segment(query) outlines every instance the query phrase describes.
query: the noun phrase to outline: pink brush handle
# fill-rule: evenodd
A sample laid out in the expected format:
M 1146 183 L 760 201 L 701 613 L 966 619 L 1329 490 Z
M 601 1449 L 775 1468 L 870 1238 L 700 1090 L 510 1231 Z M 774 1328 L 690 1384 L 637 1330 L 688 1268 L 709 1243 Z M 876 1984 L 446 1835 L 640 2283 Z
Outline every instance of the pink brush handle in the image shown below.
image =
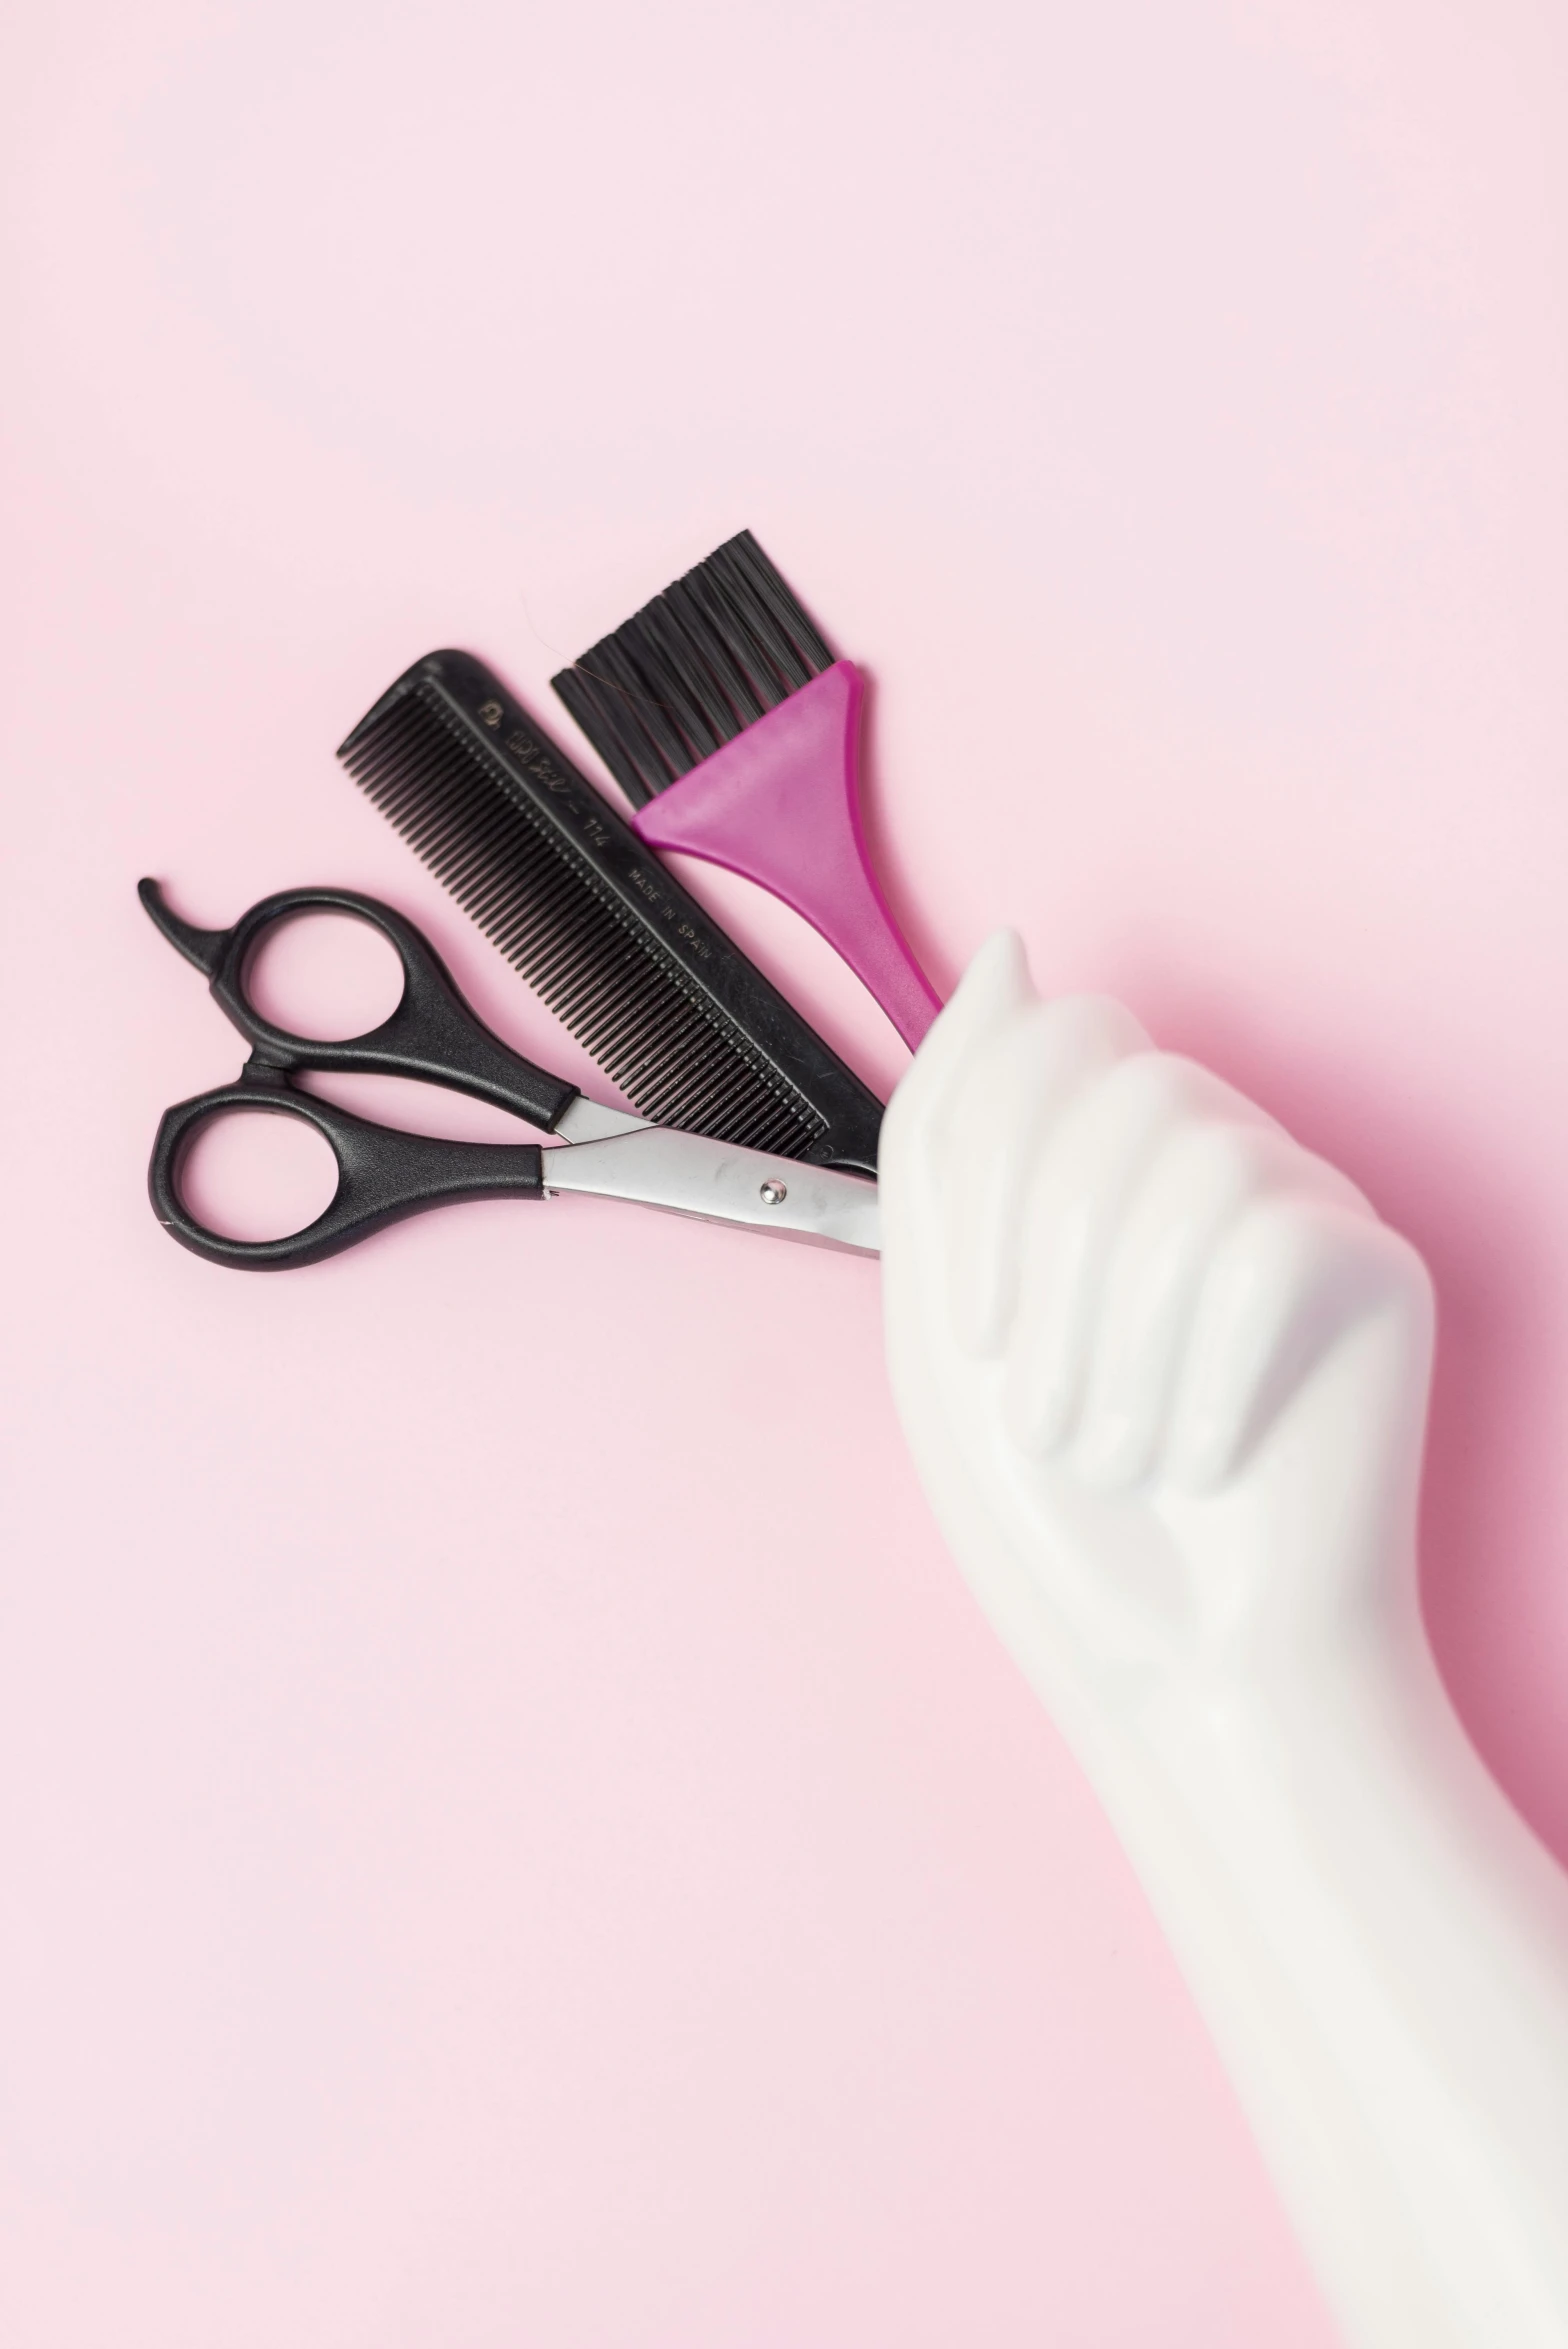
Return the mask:
M 869 862 L 860 821 L 857 785 L 858 719 L 864 684 L 853 663 L 840 660 L 814 678 L 638 810 L 634 826 L 650 847 L 695 855 L 749 878 L 795 909 L 818 930 L 869 988 L 911 1048 L 918 1044 L 941 1005 L 894 922 Z

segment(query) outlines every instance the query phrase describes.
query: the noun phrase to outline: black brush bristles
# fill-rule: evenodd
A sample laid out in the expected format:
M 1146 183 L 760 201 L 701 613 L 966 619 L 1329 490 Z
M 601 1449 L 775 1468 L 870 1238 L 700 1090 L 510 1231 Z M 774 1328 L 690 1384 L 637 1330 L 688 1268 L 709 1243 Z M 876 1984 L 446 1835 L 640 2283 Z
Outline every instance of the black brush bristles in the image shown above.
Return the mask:
M 597 793 L 543 736 L 488 670 L 468 655 L 434 654 L 408 672 L 356 727 L 338 752 L 356 781 L 645 1116 L 723 1141 L 874 1173 L 880 1105 Z
M 635 806 L 641 806 L 823 670 L 836 659 L 820 630 L 750 533 L 744 529 L 552 680 L 552 687 Z

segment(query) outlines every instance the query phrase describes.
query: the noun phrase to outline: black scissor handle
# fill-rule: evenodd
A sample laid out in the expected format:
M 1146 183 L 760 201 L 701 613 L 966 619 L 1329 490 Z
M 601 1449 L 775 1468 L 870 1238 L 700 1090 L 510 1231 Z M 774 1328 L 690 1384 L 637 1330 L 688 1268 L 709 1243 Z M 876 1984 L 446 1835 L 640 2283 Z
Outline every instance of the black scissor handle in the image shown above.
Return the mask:
M 512 1051 L 468 1008 L 438 955 L 415 925 L 383 902 L 350 890 L 321 887 L 286 890 L 257 902 L 227 931 L 201 930 L 172 912 L 156 880 L 139 882 L 141 902 L 166 939 L 208 976 L 214 998 L 263 1061 L 278 1069 L 388 1073 L 440 1084 L 492 1102 L 543 1131 L 552 1131 L 579 1090 Z M 338 1041 L 307 1038 L 275 1026 L 254 1007 L 247 992 L 247 973 L 261 941 L 272 927 L 305 914 L 339 913 L 365 922 L 388 938 L 401 959 L 404 984 L 398 1005 L 383 1023 L 360 1037 Z
M 243 1269 L 285 1269 L 304 1266 L 348 1248 L 386 1225 L 429 1208 L 484 1197 L 543 1197 L 543 1153 L 536 1144 L 475 1144 L 425 1137 L 372 1123 L 291 1085 L 280 1070 L 252 1063 L 238 1082 L 194 1097 L 167 1110 L 158 1127 L 149 1168 L 149 1192 L 157 1219 L 182 1246 L 213 1263 Z M 313 1222 L 291 1235 L 260 1241 L 231 1240 L 202 1224 L 186 1209 L 179 1180 L 184 1157 L 204 1125 L 218 1115 L 235 1111 L 292 1115 L 324 1135 L 338 1164 L 338 1184 L 330 1204 Z

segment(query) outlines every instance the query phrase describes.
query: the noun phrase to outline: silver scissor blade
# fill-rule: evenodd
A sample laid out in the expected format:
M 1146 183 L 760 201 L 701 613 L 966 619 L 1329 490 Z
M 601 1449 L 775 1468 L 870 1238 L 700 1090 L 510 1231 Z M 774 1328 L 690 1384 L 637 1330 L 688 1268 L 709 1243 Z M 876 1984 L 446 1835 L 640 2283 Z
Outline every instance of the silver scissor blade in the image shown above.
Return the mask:
M 642 1128 L 649 1122 L 640 1116 L 599 1103 L 579 1093 L 559 1118 L 553 1130 L 561 1141 L 576 1144 L 584 1144 Z
M 546 1151 L 543 1162 L 546 1191 L 591 1193 L 860 1253 L 880 1252 L 878 1189 L 870 1180 L 650 1124 L 632 1132 Z

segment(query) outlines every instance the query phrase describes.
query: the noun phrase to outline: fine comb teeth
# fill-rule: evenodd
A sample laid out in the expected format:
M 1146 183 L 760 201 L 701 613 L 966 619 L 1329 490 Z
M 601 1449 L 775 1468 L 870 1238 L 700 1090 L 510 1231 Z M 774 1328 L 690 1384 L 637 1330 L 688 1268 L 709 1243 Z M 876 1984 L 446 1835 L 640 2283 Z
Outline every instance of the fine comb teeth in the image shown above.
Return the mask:
M 417 664 L 385 694 L 343 743 L 339 755 L 357 782 L 644 1116 L 725 1141 L 874 1174 L 881 1106 L 527 716 L 483 665 L 466 654 L 442 651 Z
M 835 662 L 825 637 L 748 530 L 743 529 L 552 680 L 552 687 L 635 806 L 639 807 Z

